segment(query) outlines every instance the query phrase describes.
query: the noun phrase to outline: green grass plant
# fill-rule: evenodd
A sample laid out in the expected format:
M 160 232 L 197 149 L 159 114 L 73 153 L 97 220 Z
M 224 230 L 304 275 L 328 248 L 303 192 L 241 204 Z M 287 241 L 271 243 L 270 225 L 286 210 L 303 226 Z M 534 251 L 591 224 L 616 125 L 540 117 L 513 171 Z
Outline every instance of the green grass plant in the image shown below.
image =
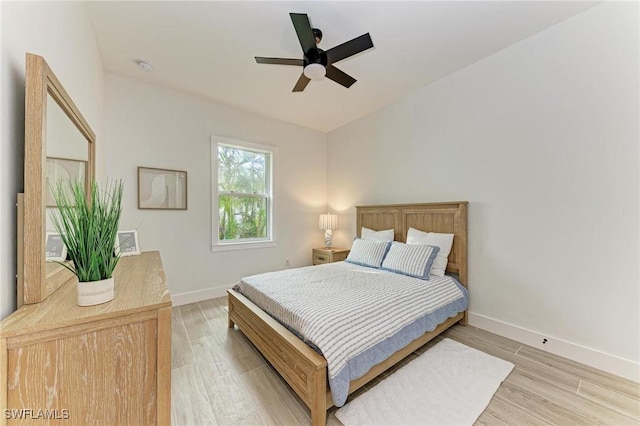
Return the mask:
M 90 185 L 89 197 L 86 197 L 84 186 L 81 181 L 67 181 L 59 182 L 51 188 L 52 194 L 58 208 L 58 212 L 53 211 L 51 217 L 54 227 L 60 235 L 67 249 L 67 254 L 72 262 L 58 262 L 77 276 L 80 282 L 96 281 L 111 278 L 120 256 L 114 254 L 114 244 L 116 239 L 121 211 L 123 188 L 123 182 L 119 180 L 114 182 L 108 182 L 101 188 L 94 180 Z

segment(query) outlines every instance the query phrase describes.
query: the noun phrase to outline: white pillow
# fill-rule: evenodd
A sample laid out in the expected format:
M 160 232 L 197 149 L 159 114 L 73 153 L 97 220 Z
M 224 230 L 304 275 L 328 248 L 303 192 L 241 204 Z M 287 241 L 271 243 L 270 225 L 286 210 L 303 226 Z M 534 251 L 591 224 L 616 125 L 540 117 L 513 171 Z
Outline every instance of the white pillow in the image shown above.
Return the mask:
M 431 274 L 440 277 L 444 276 L 448 261 L 448 255 L 450 254 L 453 242 L 454 234 L 449 234 L 420 231 L 410 227 L 407 234 L 407 244 L 424 245 L 435 246 L 440 248 L 434 261 L 431 270 Z
M 399 242 L 392 242 L 389 250 L 382 263 L 382 269 L 417 278 L 428 280 L 433 263 L 440 248 L 426 245 L 406 244 Z
M 348 256 L 345 261 L 350 263 L 377 268 L 381 268 L 380 267 L 391 243 L 386 241 L 365 240 L 357 238 L 354 241 Z
M 366 240 L 385 241 L 394 241 L 394 229 L 392 229 L 377 231 L 364 227 L 361 227 L 361 238 Z

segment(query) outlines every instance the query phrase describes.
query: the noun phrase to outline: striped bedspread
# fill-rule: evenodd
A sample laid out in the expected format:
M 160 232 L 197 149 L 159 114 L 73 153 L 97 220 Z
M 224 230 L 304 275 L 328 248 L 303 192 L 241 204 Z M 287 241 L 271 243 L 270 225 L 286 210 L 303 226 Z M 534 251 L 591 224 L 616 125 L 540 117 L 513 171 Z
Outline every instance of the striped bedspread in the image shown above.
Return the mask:
M 267 273 L 245 277 L 234 288 L 299 336 L 306 342 L 320 351 L 327 360 L 330 388 L 336 406 L 342 406 L 346 401 L 350 381 L 362 376 L 374 365 L 384 360 L 419 336 L 434 329 L 438 324 L 467 308 L 467 291 L 451 277 L 432 277 L 427 281 L 377 269 L 341 262 Z

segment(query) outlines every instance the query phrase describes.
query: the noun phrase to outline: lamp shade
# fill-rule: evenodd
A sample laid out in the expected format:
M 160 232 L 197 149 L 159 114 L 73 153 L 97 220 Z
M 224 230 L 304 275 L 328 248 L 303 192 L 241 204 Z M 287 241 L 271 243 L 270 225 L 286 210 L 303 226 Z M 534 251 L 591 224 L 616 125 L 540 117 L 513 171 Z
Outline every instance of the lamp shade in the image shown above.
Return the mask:
M 325 230 L 333 230 L 337 229 L 337 215 L 328 213 L 326 214 L 321 214 L 319 220 L 319 228 Z

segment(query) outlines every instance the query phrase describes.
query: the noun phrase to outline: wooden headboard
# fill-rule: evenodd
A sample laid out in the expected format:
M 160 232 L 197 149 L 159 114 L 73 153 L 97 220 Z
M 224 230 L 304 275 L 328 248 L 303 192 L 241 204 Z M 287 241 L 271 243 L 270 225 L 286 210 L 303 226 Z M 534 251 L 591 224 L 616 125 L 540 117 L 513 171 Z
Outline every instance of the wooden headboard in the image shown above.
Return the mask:
M 396 241 L 405 242 L 409 227 L 427 232 L 448 233 L 454 233 L 453 247 L 448 259 L 447 271 L 456 274 L 460 283 L 466 287 L 467 283 L 467 209 L 468 201 L 458 202 L 405 204 L 356 206 L 357 220 L 357 235 L 360 236 L 361 228 L 364 227 L 375 230 L 394 229 Z

